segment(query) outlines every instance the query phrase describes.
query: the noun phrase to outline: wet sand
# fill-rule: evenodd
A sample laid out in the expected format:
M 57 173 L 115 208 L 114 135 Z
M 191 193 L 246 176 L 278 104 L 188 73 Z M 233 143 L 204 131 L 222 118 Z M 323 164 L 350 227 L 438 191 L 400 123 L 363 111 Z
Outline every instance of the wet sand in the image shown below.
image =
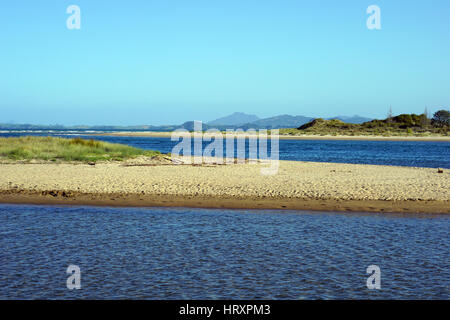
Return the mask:
M 0 163 L 0 202 L 8 203 L 57 204 L 115 206 L 161 206 L 217 208 L 280 209 L 332 211 L 450 213 L 450 170 L 440 173 L 435 169 L 368 165 L 281 161 L 277 175 L 263 175 L 260 170 L 268 164 L 192 165 L 176 165 L 169 161 L 156 161 L 142 158 L 124 163 L 115 162 L 92 165 L 82 164 L 55 164 L 51 163 L 17 164 Z

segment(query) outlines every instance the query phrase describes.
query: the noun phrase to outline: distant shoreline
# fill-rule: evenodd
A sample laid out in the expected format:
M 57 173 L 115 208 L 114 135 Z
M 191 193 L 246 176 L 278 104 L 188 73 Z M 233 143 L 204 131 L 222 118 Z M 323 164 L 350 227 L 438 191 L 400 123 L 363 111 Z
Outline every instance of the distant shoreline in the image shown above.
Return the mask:
M 277 137 L 281 140 L 356 140 L 379 141 L 443 141 L 450 142 L 450 136 L 362 136 L 355 136 L 313 135 L 304 135 L 300 136 L 288 135 L 280 135 Z M 94 136 L 109 136 L 132 137 L 171 137 L 173 132 L 154 132 L 144 131 L 142 132 L 118 132 L 106 133 L 88 134 Z M 241 137 L 243 136 L 248 137 L 251 135 L 245 134 L 241 135 L 233 135 Z M 268 139 L 272 136 L 268 135 Z

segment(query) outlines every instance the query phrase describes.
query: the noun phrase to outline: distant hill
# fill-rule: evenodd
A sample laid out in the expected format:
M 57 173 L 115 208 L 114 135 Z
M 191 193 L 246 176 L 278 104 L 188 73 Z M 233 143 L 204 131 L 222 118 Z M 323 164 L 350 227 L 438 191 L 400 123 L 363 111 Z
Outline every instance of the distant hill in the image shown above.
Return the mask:
M 235 112 L 235 113 L 206 123 L 207 125 L 212 126 L 237 126 L 243 124 L 250 123 L 259 120 L 259 117 L 241 112 Z
M 356 115 L 352 116 L 338 116 L 330 118 L 327 118 L 327 120 L 331 120 L 335 119 L 340 120 L 344 122 L 349 123 L 359 124 L 373 120 L 373 119 L 365 117 L 357 116 L 359 115 Z
M 290 128 L 299 126 L 312 120 L 313 118 L 302 116 L 281 115 L 262 119 L 241 125 L 243 129 L 253 128 L 258 129 L 269 129 L 286 128 Z
M 305 124 L 304 124 L 297 128 L 299 130 L 310 131 L 315 130 L 313 131 L 318 131 L 336 129 L 346 129 L 354 127 L 356 127 L 355 124 L 349 124 L 337 119 L 332 119 L 328 120 L 320 118 L 317 118 Z
M 185 129 L 189 131 L 194 131 L 194 121 L 189 121 L 187 122 L 186 122 L 181 125 L 176 127 L 176 129 Z M 203 131 L 206 130 L 213 128 L 216 129 L 216 127 L 212 126 L 207 125 L 209 124 L 202 123 L 202 127 L 201 125 Z
M 360 124 L 352 123 L 347 123 L 337 119 L 327 120 L 319 118 L 311 121 L 295 129 L 287 129 L 280 133 L 289 135 L 302 134 L 355 135 L 418 135 L 437 134 L 448 135 L 448 126 L 437 125 L 433 125 L 425 115 L 407 114 L 400 115 L 382 120 L 372 120 Z
M 295 128 L 309 122 L 315 118 L 311 117 L 308 117 L 300 115 L 296 116 L 285 114 L 261 119 L 254 115 L 251 115 L 240 112 L 236 112 L 231 115 L 208 122 L 207 125 L 220 129 L 229 128 L 241 128 L 245 130 L 250 128 L 259 129 Z M 356 115 L 354 116 L 338 116 L 327 119 L 338 119 L 350 123 L 361 123 L 372 120 L 372 119 Z

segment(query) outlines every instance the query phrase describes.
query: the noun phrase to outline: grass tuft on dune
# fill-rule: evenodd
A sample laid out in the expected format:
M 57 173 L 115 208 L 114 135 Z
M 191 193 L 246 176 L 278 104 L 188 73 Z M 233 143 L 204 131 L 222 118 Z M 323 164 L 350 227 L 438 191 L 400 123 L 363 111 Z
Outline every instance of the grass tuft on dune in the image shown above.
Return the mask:
M 0 159 L 17 160 L 29 160 L 64 161 L 86 162 L 109 161 L 121 161 L 138 157 L 139 156 L 147 156 L 152 157 L 161 153 L 158 151 L 140 149 L 125 145 L 104 142 L 91 139 L 89 140 L 78 138 L 69 139 L 53 137 L 37 137 L 27 136 L 25 137 L 18 137 L 0 138 Z

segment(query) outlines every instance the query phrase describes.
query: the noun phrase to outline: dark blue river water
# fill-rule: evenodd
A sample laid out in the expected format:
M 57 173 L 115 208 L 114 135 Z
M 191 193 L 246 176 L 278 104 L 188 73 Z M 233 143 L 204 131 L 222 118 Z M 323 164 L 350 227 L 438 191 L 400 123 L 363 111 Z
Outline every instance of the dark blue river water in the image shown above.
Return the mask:
M 279 140 L 279 160 L 326 162 L 386 165 L 411 166 L 437 168 L 450 168 L 450 142 L 408 141 L 359 141 L 337 140 Z M 141 137 L 124 137 L 79 135 L 84 138 L 93 138 L 104 141 L 126 144 L 140 148 L 157 150 L 167 154 L 179 141 L 173 141 L 169 138 Z M 47 133 L 7 133 L 3 132 L 0 136 L 41 135 L 50 135 Z M 49 134 L 66 137 L 74 137 L 74 135 L 66 135 L 54 132 Z M 211 142 L 203 142 L 203 151 L 206 146 Z M 270 156 L 271 145 L 269 140 L 268 147 Z M 248 141 L 246 147 L 246 156 L 248 156 Z M 226 149 L 224 141 L 224 154 Z
M 147 208 L 43 207 L 34 206 L 0 205 L 0 299 L 61 298 L 111 298 L 178 299 L 298 299 L 319 298 L 326 299 L 343 298 L 448 299 L 450 286 L 449 243 L 450 219 L 444 215 L 351 214 L 315 213 L 286 211 L 216 210 L 201 209 Z M 81 290 L 66 289 L 66 269 L 71 263 L 81 268 Z M 366 285 L 368 265 L 378 265 L 381 270 L 381 290 L 369 290 Z

